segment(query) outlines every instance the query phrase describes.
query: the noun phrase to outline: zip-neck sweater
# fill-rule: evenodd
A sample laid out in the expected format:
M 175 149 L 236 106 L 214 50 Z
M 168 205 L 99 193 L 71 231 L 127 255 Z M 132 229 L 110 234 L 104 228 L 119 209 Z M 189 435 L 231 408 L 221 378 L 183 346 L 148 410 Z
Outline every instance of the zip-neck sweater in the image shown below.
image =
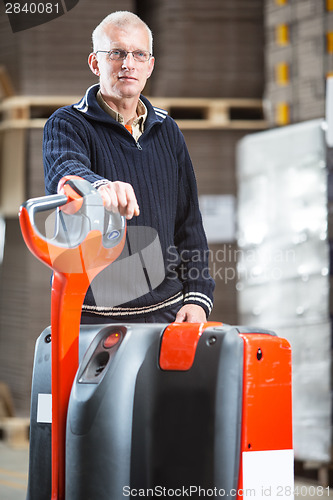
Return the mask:
M 137 142 L 123 125 L 114 119 L 99 106 L 96 97 L 99 87 L 98 83 L 89 88 L 83 98 L 76 104 L 58 109 L 45 124 L 43 146 L 45 185 L 47 195 L 56 193 L 59 180 L 66 175 L 77 175 L 89 181 L 96 187 L 106 181 L 123 181 L 132 184 L 140 209 L 140 215 L 128 221 L 128 229 L 144 227 L 149 228 L 158 235 L 164 269 L 163 277 L 159 283 L 148 283 L 148 287 L 141 286 L 142 293 L 135 292 L 135 296 L 118 294 L 132 299 L 121 303 L 113 298 L 108 297 L 108 289 L 117 290 L 124 275 L 118 273 L 118 282 L 109 282 L 108 287 L 95 294 L 93 285 L 87 293 L 83 307 L 83 311 L 111 317 L 136 317 L 167 308 L 179 303 L 200 305 L 209 316 L 213 305 L 213 292 L 215 284 L 208 271 L 209 252 L 199 207 L 196 180 L 191 160 L 182 134 L 178 126 L 165 110 L 154 107 L 144 96 L 140 96 L 148 111 L 143 133 Z M 154 259 L 149 253 L 143 265 L 146 277 L 149 282 L 149 267 Z M 140 260 L 146 254 L 140 251 Z M 127 278 L 133 281 L 137 276 Z

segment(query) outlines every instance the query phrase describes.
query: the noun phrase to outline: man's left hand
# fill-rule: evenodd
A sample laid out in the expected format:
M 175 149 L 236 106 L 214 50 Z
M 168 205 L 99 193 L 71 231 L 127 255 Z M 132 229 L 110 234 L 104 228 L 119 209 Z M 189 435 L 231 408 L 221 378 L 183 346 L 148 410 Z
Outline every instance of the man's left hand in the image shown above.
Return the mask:
M 175 322 L 182 322 L 201 323 L 205 323 L 207 320 L 205 311 L 202 307 L 195 304 L 187 304 L 182 307 L 178 312 L 175 319 Z

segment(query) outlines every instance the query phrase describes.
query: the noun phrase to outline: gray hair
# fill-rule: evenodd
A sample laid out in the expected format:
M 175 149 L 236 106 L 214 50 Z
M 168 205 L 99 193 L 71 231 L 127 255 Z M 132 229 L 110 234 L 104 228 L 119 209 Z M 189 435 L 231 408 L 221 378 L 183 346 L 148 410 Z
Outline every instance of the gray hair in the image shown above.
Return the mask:
M 104 30 L 107 25 L 112 24 L 117 27 L 122 28 L 127 26 L 140 27 L 144 27 L 147 31 L 149 39 L 149 50 L 151 54 L 153 50 L 153 37 L 152 32 L 146 23 L 140 19 L 137 15 L 131 12 L 127 11 L 116 11 L 106 16 L 94 30 L 92 34 L 92 42 L 94 51 L 98 50 L 98 45 L 103 43 L 105 35 L 105 31 Z

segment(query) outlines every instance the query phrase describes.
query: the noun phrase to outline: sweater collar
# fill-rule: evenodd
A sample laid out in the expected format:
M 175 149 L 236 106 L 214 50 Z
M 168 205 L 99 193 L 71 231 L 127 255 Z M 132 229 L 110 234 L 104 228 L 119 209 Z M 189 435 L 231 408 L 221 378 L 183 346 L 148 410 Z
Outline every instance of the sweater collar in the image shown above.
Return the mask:
M 101 108 L 97 101 L 96 95 L 100 87 L 98 83 L 88 88 L 82 99 L 77 103 L 73 105 L 73 108 L 83 114 L 88 118 L 101 122 L 116 124 L 118 122 Z M 148 113 L 146 121 L 146 128 L 147 128 L 155 123 L 162 123 L 168 114 L 165 110 L 152 106 L 149 100 L 142 95 L 139 96 L 141 100 L 147 108 Z

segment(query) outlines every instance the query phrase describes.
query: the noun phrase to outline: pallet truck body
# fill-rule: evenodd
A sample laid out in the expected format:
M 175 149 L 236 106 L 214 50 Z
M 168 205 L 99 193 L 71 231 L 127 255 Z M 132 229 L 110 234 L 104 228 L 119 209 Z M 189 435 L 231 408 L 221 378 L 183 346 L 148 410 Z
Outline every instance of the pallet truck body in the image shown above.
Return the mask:
M 272 498 L 292 498 L 293 474 L 291 384 L 291 351 L 289 343 L 268 331 L 218 323 L 128 324 L 80 325 L 81 306 L 89 283 L 103 268 L 119 256 L 124 245 L 126 229 L 124 219 L 116 215 L 106 215 L 101 198 L 88 182 L 71 176 L 60 182 L 61 194 L 27 201 L 21 208 L 20 221 L 25 241 L 32 252 L 53 269 L 51 326 L 42 333 L 36 344 L 31 403 L 31 438 L 28 495 L 27 500 L 115 500 L 140 496 L 195 498 L 208 497 L 263 498 L 269 493 Z M 34 212 L 58 207 L 56 233 L 52 238 L 44 238 L 35 227 Z M 52 386 L 52 418 L 44 414 L 50 402 Z

